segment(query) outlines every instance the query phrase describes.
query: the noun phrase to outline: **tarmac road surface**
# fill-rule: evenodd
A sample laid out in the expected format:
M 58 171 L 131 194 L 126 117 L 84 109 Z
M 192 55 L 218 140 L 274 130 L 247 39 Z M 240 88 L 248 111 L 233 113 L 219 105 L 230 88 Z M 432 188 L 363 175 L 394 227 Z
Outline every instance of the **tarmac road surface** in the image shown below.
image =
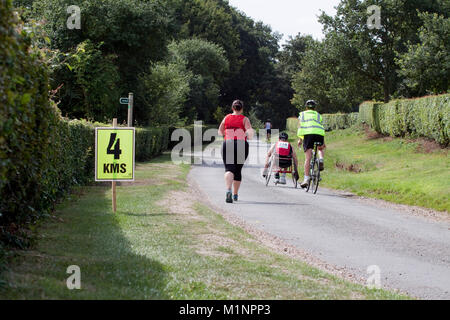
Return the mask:
M 290 178 L 286 186 L 276 186 L 271 182 L 268 188 L 260 175 L 268 145 L 257 141 L 250 141 L 250 157 L 243 171 L 243 182 L 240 193 L 240 200 L 233 204 L 225 204 L 224 170 L 219 143 L 205 149 L 202 160 L 200 152 L 194 155 L 202 161 L 194 166 L 189 176 L 201 189 L 213 205 L 239 217 L 254 227 L 276 236 L 321 260 L 338 268 L 343 268 L 358 277 L 365 279 L 369 277 L 368 266 L 379 266 L 382 287 L 398 289 L 415 297 L 427 299 L 450 299 L 450 223 L 432 220 L 393 209 L 379 208 L 372 204 L 361 202 L 320 187 L 317 195 L 293 188 L 293 184 Z

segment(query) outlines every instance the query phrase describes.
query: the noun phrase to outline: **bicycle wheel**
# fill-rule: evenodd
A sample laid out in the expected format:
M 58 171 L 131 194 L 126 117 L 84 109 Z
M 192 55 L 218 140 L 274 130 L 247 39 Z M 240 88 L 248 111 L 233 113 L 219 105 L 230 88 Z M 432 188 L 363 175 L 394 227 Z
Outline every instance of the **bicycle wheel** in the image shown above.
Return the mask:
M 308 183 L 308 185 L 306 189 L 306 192 L 309 192 L 310 188 L 311 190 L 312 179 L 310 179 Z M 312 177 L 313 171 L 311 168 L 310 173 L 310 177 Z M 311 167 L 312 169 L 312 166 Z
M 312 190 L 315 195 L 317 192 L 320 181 L 320 174 L 319 163 L 318 159 L 315 163 L 314 168 L 314 182 L 313 184 L 314 186 Z
M 314 190 L 314 186 L 311 184 L 313 183 L 314 167 L 313 163 L 314 163 L 316 159 L 316 155 L 314 151 L 313 150 L 312 159 L 310 165 L 310 179 L 308 185 L 306 189 L 306 193 L 307 191 L 308 193 L 312 186 L 313 187 L 312 190 Z

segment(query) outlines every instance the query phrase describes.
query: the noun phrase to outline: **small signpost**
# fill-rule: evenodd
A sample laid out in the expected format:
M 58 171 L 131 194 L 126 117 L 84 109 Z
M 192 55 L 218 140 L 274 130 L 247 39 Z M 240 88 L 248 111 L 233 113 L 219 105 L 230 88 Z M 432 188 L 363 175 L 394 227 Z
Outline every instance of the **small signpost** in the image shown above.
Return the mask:
M 116 181 L 134 181 L 135 165 L 135 128 L 129 127 L 127 128 L 117 127 L 117 119 L 113 119 L 113 128 L 96 128 L 95 143 L 95 181 L 112 181 L 112 202 L 113 212 L 116 212 Z
M 128 98 L 124 97 L 121 97 L 120 100 L 120 104 L 123 105 L 128 105 L 128 126 L 131 127 L 132 127 L 133 110 L 134 94 L 130 92 Z

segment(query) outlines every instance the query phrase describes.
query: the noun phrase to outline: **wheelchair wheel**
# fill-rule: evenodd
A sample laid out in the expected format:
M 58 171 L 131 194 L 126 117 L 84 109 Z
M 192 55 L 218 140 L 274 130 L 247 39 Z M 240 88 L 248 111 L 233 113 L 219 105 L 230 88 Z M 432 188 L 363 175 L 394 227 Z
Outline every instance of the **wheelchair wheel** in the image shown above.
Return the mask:
M 266 176 L 266 186 L 268 186 L 270 181 L 273 169 L 273 161 L 271 161 L 269 165 L 269 169 Z
M 295 190 L 296 189 L 298 188 L 298 181 L 295 177 L 295 174 L 293 173 L 291 174 Z

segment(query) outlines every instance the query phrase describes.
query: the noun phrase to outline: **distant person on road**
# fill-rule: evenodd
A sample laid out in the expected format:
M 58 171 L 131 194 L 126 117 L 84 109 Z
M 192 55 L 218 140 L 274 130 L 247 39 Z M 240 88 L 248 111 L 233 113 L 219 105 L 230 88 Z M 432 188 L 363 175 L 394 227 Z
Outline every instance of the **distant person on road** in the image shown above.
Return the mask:
M 253 139 L 253 131 L 251 123 L 249 119 L 243 115 L 244 102 L 237 100 L 232 103 L 232 109 L 233 113 L 226 116 L 219 127 L 219 135 L 223 136 L 224 140 L 222 150 L 222 156 L 225 167 L 226 200 L 227 203 L 233 203 L 233 201 L 238 201 L 238 194 L 242 180 L 242 169 L 249 154 L 249 146 L 247 139 Z
M 267 141 L 270 141 L 271 137 L 272 125 L 270 120 L 268 120 L 265 124 L 266 135 Z
M 289 137 L 288 134 L 283 132 L 279 137 L 279 141 L 272 146 L 267 154 L 263 176 L 265 179 L 269 166 L 269 162 L 274 152 L 277 159 L 276 160 L 276 165 L 275 169 L 282 168 L 280 169 L 285 169 L 290 168 L 293 164 L 293 173 L 298 181 L 298 162 L 296 153 L 293 147 L 288 141 Z M 282 173 L 281 175 L 277 172 L 275 175 L 275 182 L 284 185 L 286 184 L 286 173 Z
M 303 149 L 305 153 L 304 179 L 300 187 L 305 188 L 308 186 L 311 177 L 309 176 L 310 170 L 310 164 L 312 156 L 312 151 L 316 142 L 322 143 L 318 148 L 319 158 L 319 170 L 324 171 L 324 151 L 326 147 L 324 140 L 325 136 L 325 130 L 323 124 L 323 118 L 316 110 L 317 104 L 313 99 L 306 102 L 306 111 L 300 113 L 299 120 L 298 138 L 299 136 L 298 147 L 300 148 L 303 141 Z

